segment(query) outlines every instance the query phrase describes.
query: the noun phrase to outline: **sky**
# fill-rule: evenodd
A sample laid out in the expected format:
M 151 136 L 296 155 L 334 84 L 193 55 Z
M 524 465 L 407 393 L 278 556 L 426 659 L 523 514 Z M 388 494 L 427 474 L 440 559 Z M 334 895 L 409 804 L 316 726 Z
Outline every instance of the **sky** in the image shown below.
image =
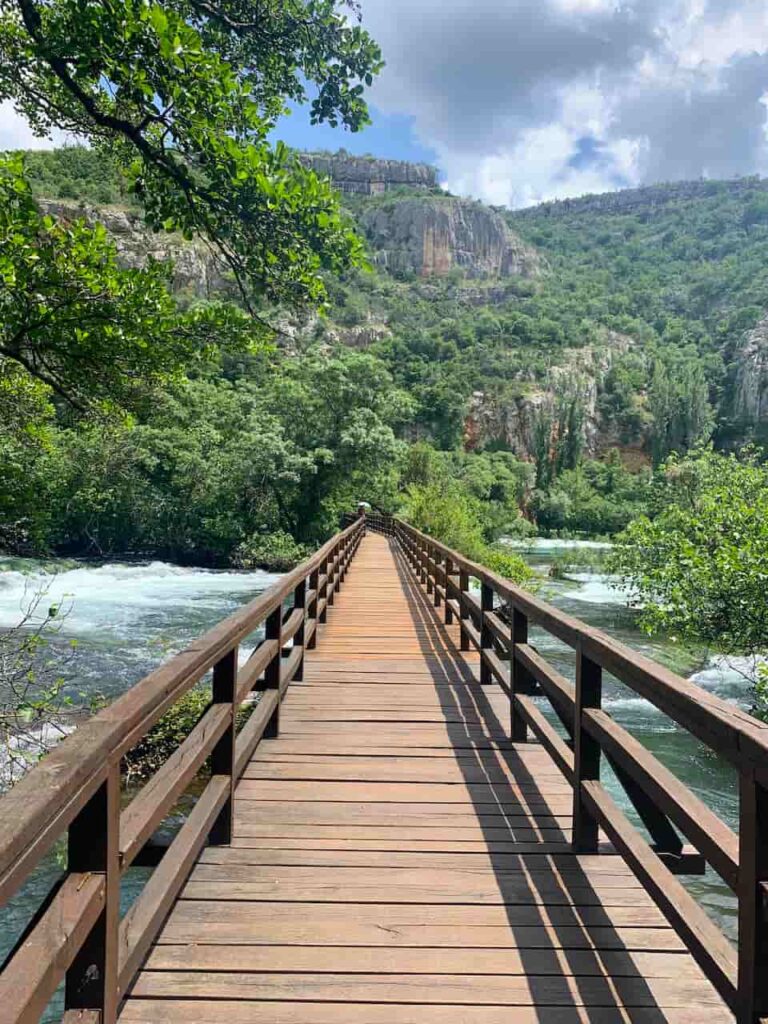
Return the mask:
M 662 181 L 768 173 L 768 0 L 360 0 L 363 24 L 382 47 L 387 66 L 368 92 L 373 124 L 360 133 L 310 126 L 305 111 L 293 111 L 275 133 L 297 148 L 337 150 L 435 163 L 447 189 L 495 204 L 517 208 L 541 201 Z M 0 106 L 0 149 L 42 144 L 6 106 Z

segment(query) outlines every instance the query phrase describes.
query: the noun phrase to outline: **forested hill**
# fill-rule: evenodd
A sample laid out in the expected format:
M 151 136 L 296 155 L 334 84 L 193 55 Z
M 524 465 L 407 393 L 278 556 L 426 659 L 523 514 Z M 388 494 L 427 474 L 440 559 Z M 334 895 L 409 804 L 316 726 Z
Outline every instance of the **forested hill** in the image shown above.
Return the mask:
M 71 551 L 141 550 L 197 560 L 273 563 L 326 532 L 339 510 L 363 495 L 394 508 L 408 487 L 434 479 L 434 459 L 484 506 L 493 530 L 512 529 L 520 508 L 539 528 L 609 532 L 619 528 L 643 505 L 644 468 L 711 437 L 721 447 L 763 436 L 768 422 L 768 328 L 759 324 L 768 311 L 768 195 L 762 182 L 680 184 L 567 202 L 512 213 L 448 195 L 438 187 L 433 169 L 340 154 L 304 154 L 303 162 L 332 177 L 368 246 L 372 270 L 327 276 L 328 306 L 324 315 L 262 310 L 280 328 L 274 354 L 225 356 L 221 365 L 197 369 L 109 428 L 80 423 L 36 393 L 26 397 L 36 429 L 5 441 L 5 479 L 17 481 L 0 499 L 6 544 Z M 46 211 L 65 220 L 81 215 L 104 222 L 124 263 L 137 266 L 154 257 L 175 259 L 173 289 L 186 307 L 234 290 L 206 247 L 145 229 L 116 169 L 92 151 L 76 148 L 27 154 L 27 174 Z

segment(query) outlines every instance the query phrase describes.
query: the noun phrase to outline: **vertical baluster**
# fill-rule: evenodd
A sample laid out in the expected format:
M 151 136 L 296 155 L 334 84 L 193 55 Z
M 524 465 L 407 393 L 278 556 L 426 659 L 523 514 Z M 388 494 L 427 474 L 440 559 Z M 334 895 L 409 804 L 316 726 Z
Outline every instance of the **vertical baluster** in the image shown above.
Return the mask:
M 465 620 L 469 618 L 469 612 L 467 606 L 467 602 L 469 598 L 469 577 L 467 572 L 462 568 L 460 571 L 459 588 L 460 622 L 460 651 L 466 651 L 470 650 L 470 643 L 469 636 L 465 628 Z
M 115 1024 L 119 1000 L 118 981 L 118 955 L 120 903 L 119 827 L 120 811 L 120 775 L 119 762 L 109 763 L 107 777 L 70 825 L 68 832 L 67 866 L 70 872 L 93 872 L 105 875 L 105 904 L 98 919 L 66 973 L 65 984 L 65 1010 L 99 1010 L 101 1024 Z
M 493 648 L 493 635 L 486 619 L 486 613 L 494 610 L 494 592 L 491 586 L 481 580 L 481 600 L 480 631 L 481 660 L 480 665 L 480 681 L 482 685 L 491 685 L 494 680 L 492 672 L 483 655 L 483 651 Z
M 751 772 L 742 772 L 740 776 L 738 945 L 739 952 L 737 1024 L 754 1024 L 768 1015 L 768 924 L 766 920 L 766 902 L 762 887 L 768 880 L 768 792 Z
M 325 576 L 325 581 L 321 589 L 322 593 L 318 593 L 318 599 L 322 598 L 324 602 L 322 611 L 318 616 L 318 625 L 325 623 L 327 618 L 328 576 L 329 578 L 329 560 L 327 556 L 322 562 L 319 568 L 320 574 Z
M 587 780 L 599 780 L 601 752 L 599 743 L 582 728 L 582 717 L 584 708 L 600 708 L 602 692 L 602 674 L 600 666 L 585 656 L 579 643 L 577 655 L 574 720 L 574 761 L 575 771 L 573 801 L 573 849 L 580 853 L 596 853 L 598 845 L 598 823 L 588 812 L 582 799 L 581 782 Z
M 294 609 L 304 609 L 304 617 L 294 637 L 293 642 L 294 647 L 302 648 L 302 653 L 300 662 L 293 677 L 294 680 L 299 681 L 303 680 L 304 658 L 303 649 L 305 645 L 306 620 L 306 589 L 307 591 L 306 579 L 303 579 L 296 587 L 294 591 Z
M 319 577 L 319 570 L 315 568 L 309 577 L 309 588 L 313 595 L 308 605 L 307 612 L 307 619 L 313 622 L 315 627 L 307 644 L 307 649 L 313 649 L 316 647 L 318 626 L 317 615 L 317 611 L 319 595 L 319 589 L 318 585 Z
M 265 626 L 266 640 L 277 640 L 277 651 L 267 666 L 265 673 L 265 691 L 276 690 L 278 694 L 278 702 L 265 729 L 264 738 L 276 738 L 279 734 L 280 690 L 280 682 L 282 659 L 282 603 L 267 617 Z
M 439 589 L 442 571 L 442 556 L 440 550 L 433 546 L 434 572 L 434 607 L 439 608 L 441 604 L 441 599 Z
M 453 612 L 449 603 L 453 596 L 452 589 L 454 567 L 452 559 L 446 555 L 444 567 L 445 569 L 445 601 L 444 620 L 446 625 L 453 625 Z
M 528 673 L 518 661 L 516 655 L 516 645 L 528 643 L 528 621 L 527 616 L 514 607 L 512 613 L 511 639 L 510 682 L 511 691 L 510 696 L 510 738 L 516 742 L 525 742 L 527 738 L 527 725 L 523 717 L 518 712 L 516 705 L 516 697 L 518 693 L 528 693 L 529 687 Z
M 424 563 L 425 573 L 426 591 L 427 595 L 431 595 L 433 592 L 433 571 L 429 563 L 433 553 L 432 545 L 426 541 L 424 549 Z
M 332 607 L 334 603 L 335 587 L 335 576 L 338 563 L 338 541 L 332 551 L 330 560 L 328 566 L 327 606 Z
M 230 845 L 232 838 L 232 829 L 235 779 L 235 749 L 236 699 L 238 660 L 238 650 L 237 645 L 219 660 L 213 668 L 212 700 L 214 704 L 229 704 L 229 716 L 227 728 L 213 748 L 211 756 L 211 774 L 228 776 L 230 781 L 230 789 L 228 798 L 216 819 L 209 835 L 210 845 Z

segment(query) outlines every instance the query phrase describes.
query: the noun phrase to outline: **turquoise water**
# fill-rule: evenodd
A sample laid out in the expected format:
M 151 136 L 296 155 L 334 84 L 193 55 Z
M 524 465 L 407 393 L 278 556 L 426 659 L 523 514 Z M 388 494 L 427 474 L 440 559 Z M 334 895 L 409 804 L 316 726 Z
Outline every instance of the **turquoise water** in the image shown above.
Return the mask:
M 750 666 L 737 658 L 729 662 L 715 654 L 685 650 L 664 637 L 649 638 L 637 627 L 636 614 L 626 607 L 624 596 L 601 566 L 606 545 L 592 542 L 536 540 L 519 550 L 539 575 L 539 595 L 560 609 L 605 632 L 692 680 L 705 689 L 748 710 L 751 704 L 750 685 L 743 674 Z M 621 725 L 627 729 L 731 827 L 736 827 L 738 818 L 737 781 L 735 770 L 641 697 L 608 676 L 604 683 L 604 706 Z M 710 870 L 704 877 L 685 876 L 681 879 L 729 936 L 735 937 L 735 900 L 729 888 Z M 541 654 L 565 675 L 573 680 L 575 663 L 572 650 L 539 629 L 531 629 L 531 639 Z M 629 811 L 623 792 L 607 770 L 605 780 L 615 797 Z M 565 567 L 565 578 L 554 579 L 547 574 L 554 562 Z M 569 552 L 573 553 L 574 569 L 568 569 Z
M 87 565 L 55 564 L 16 560 L 0 564 L 0 629 L 15 625 L 34 594 L 42 593 L 37 615 L 45 615 L 50 604 L 60 606 L 60 632 L 52 644 L 68 652 L 71 639 L 77 641 L 74 659 L 64 668 L 72 693 L 84 691 L 114 697 L 216 622 L 269 586 L 278 577 L 265 573 L 219 572 L 173 566 L 164 563 Z M 748 708 L 750 703 L 749 686 L 740 671 L 715 656 L 694 655 L 663 638 L 648 639 L 637 627 L 634 614 L 625 608 L 622 595 L 599 565 L 605 546 L 593 542 L 536 541 L 522 552 L 540 576 L 540 596 L 591 625 L 604 629 L 633 647 L 688 676 L 713 693 Z M 605 688 L 605 707 L 716 812 L 732 825 L 737 821 L 736 773 L 644 700 L 608 678 Z M 0 934 L 0 957 L 8 950 L 60 870 L 53 855 L 43 863 L 23 891 L 4 912 Z M 729 891 L 712 872 L 703 877 L 683 879 L 707 910 L 730 934 L 734 934 L 734 900 Z M 541 653 L 563 673 L 573 677 L 573 654 L 568 648 L 536 629 L 530 637 Z M 580 563 L 561 580 L 547 576 L 552 563 L 567 561 L 569 554 Z M 130 871 L 124 890 L 124 903 L 130 903 L 147 872 Z M 605 780 L 619 800 L 622 792 L 609 777 Z

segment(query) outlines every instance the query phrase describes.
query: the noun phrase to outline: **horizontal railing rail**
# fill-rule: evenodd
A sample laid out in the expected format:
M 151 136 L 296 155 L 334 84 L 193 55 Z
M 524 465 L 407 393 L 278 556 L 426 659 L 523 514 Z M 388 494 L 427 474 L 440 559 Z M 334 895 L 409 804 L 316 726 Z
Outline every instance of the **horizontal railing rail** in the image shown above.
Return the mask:
M 0 905 L 19 890 L 41 860 L 63 837 L 66 841 L 66 869 L 7 958 L 0 976 L 1 1018 L 11 1024 L 37 1020 L 60 984 L 65 983 L 65 1022 L 114 1024 L 119 1006 L 204 844 L 225 845 L 231 841 L 234 786 L 261 739 L 278 735 L 281 698 L 292 680 L 301 678 L 305 650 L 312 648 L 364 531 L 364 521 L 356 519 L 305 562 L 145 678 L 69 736 L 0 799 Z M 140 742 L 164 714 L 211 671 L 211 702 L 182 744 L 124 807 L 121 791 L 121 759 Z M 120 878 L 133 863 L 149 861 L 142 856 L 156 831 L 207 762 L 211 767 L 203 791 L 169 846 L 161 850 L 156 868 L 128 911 L 120 918 Z M 263 625 L 265 634 L 243 666 L 239 666 L 238 649 L 243 640 Z M 261 697 L 239 729 L 237 712 L 256 690 Z
M 627 861 L 742 1024 L 755 1024 L 768 1016 L 768 924 L 768 725 L 567 614 L 396 518 L 392 532 L 413 573 L 449 623 L 459 623 L 461 650 L 479 652 L 481 684 L 498 683 L 510 699 L 510 737 L 522 743 L 533 732 L 573 787 L 573 847 L 577 852 L 597 853 L 600 830 Z M 603 672 L 612 675 L 732 764 L 738 774 L 740 811 L 738 835 L 602 708 Z M 738 905 L 738 952 L 675 875 L 702 872 L 708 863 L 735 893 Z M 529 628 L 534 624 L 575 650 L 575 683 L 558 673 L 529 643 Z M 601 762 L 609 764 L 652 840 L 648 842 L 610 795 L 601 780 Z M 557 729 L 535 698 L 546 696 L 562 729 Z M 469 587 L 477 580 L 478 597 Z
M 347 526 L 357 519 L 364 519 L 366 527 L 374 532 L 382 534 L 386 536 L 394 536 L 394 530 L 395 518 L 390 515 L 367 510 L 363 512 L 353 513 L 345 513 L 342 518 L 342 526 Z

